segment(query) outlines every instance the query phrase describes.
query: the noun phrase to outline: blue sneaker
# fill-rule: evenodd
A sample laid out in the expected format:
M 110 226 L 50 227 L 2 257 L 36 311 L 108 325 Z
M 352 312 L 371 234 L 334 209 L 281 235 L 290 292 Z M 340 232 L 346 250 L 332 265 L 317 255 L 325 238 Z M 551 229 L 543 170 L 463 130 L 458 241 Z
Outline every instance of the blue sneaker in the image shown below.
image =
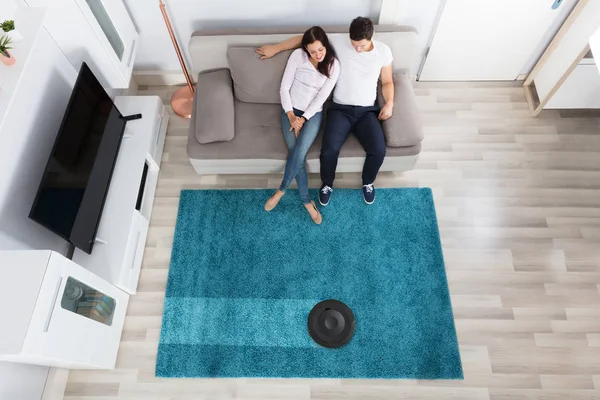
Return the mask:
M 374 202 L 375 198 L 375 189 L 372 184 L 367 184 L 369 185 L 363 185 L 363 196 L 364 200 L 367 204 L 371 204 Z
M 323 185 L 319 191 L 319 202 L 322 206 L 326 206 L 328 205 L 330 200 L 331 194 L 333 190 L 332 188 L 326 185 Z

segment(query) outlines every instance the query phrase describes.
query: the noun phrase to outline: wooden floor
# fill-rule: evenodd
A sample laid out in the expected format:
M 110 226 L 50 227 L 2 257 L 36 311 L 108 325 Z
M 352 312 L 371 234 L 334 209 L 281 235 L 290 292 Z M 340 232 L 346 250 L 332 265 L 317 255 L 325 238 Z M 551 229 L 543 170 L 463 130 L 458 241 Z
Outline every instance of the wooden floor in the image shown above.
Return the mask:
M 72 371 L 64 398 L 72 400 L 145 399 L 149 400 L 220 399 L 444 399 L 471 400 L 546 399 L 567 400 L 600 399 L 600 119 L 595 114 L 544 112 L 537 118 L 530 118 L 522 88 L 513 83 L 416 83 L 416 90 L 426 133 L 422 154 L 414 172 L 381 174 L 376 183 L 378 187 L 432 187 L 434 193 L 465 377 L 464 381 L 243 379 L 158 379 L 154 373 L 166 281 L 180 189 L 189 188 L 275 188 L 282 177 L 277 175 L 239 176 L 197 176 L 186 157 L 187 121 L 174 117 L 170 125 L 138 292 L 131 299 L 115 371 Z M 359 174 L 343 174 L 336 182 L 336 187 L 353 187 L 359 185 Z M 142 89 L 139 94 L 157 94 L 167 99 L 173 88 L 159 87 Z M 318 176 L 311 176 L 311 187 L 319 186 Z

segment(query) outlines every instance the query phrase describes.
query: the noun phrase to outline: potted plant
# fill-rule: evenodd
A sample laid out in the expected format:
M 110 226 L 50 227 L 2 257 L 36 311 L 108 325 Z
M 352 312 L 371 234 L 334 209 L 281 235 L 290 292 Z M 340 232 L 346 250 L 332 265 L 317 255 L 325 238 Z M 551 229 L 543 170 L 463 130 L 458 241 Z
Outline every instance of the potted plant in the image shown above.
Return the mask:
M 19 41 L 23 39 L 23 37 L 16 29 L 15 25 L 14 20 L 5 20 L 4 22 L 0 23 L 0 33 L 4 32 L 4 34 L 8 36 L 12 41 L 14 43 Z
M 9 51 L 13 47 L 9 47 L 12 42 L 11 38 L 6 35 L 0 36 L 0 62 L 8 66 L 15 64 L 15 59 Z

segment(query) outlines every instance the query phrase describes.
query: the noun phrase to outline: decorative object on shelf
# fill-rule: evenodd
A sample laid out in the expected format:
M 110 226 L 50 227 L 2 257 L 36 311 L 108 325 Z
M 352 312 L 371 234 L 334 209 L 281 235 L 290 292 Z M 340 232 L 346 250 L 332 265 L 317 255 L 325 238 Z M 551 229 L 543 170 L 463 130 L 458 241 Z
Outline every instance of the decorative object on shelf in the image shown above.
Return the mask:
M 15 64 L 15 59 L 9 51 L 12 47 L 10 45 L 12 42 L 11 38 L 6 35 L 0 36 L 0 61 L 4 64 L 8 66 Z
M 17 31 L 15 25 L 14 20 L 6 20 L 0 24 L 0 28 L 4 34 L 8 36 L 12 41 L 14 43 L 23 40 L 23 36 L 21 35 L 19 31 Z
M 178 44 L 170 21 L 163 0 L 159 0 L 161 12 L 165 21 L 167 28 L 187 82 L 187 86 L 178 89 L 173 95 L 171 99 L 171 106 L 176 114 L 184 118 L 191 118 L 194 93 L 195 90 Z
M 72 277 L 68 277 L 67 281 L 61 302 L 61 307 L 66 310 L 70 311 L 103 324 L 111 326 L 116 304 L 113 298 L 83 283 Z
M 11 31 L 15 29 L 15 27 L 14 20 L 5 20 L 1 25 L 0 23 L 0 27 L 5 33 Z

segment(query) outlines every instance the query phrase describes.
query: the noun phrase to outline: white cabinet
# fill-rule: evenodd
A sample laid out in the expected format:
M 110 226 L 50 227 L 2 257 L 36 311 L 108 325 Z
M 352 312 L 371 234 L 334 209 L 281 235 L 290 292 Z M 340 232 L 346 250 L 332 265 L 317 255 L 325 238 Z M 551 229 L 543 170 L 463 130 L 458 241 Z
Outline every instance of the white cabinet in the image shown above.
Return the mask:
M 548 108 L 560 109 L 565 108 L 600 108 L 600 104 L 598 92 L 600 88 L 600 77 L 596 74 L 598 57 L 590 51 L 594 41 L 594 35 L 600 25 L 600 0 L 587 0 L 578 2 L 548 48 L 544 53 L 524 83 L 525 93 L 532 115 L 537 116 L 543 109 Z
M 591 51 L 578 64 L 555 93 L 544 107 L 544 109 L 600 109 L 600 74 L 593 57 Z
M 156 96 L 120 96 L 115 98 L 115 105 L 123 115 L 142 114 L 142 119 L 132 121 L 127 123 L 97 233 L 96 241 L 90 255 L 76 248 L 73 258 L 75 262 L 111 283 L 131 294 L 136 293 L 158 178 L 159 170 L 169 117 L 160 98 Z
M 93 368 L 112 369 L 115 364 L 129 297 L 126 293 L 56 252 L 45 250 L 26 250 L 22 251 L 0 251 L 0 300 L 3 306 L 0 310 L 0 319 L 2 323 L 2 339 L 0 343 L 0 361 L 7 361 L 43 365 L 65 368 Z
M 600 26 L 591 37 L 590 36 L 589 43 L 593 59 L 600 60 Z M 598 72 L 600 73 L 600 61 L 595 64 L 598 68 Z
M 118 89 L 124 89 L 129 87 L 137 48 L 138 34 L 134 25 L 122 0 L 26 0 L 28 6 L 45 7 L 47 11 L 44 26 L 65 54 L 77 71 L 84 61 L 88 64 L 105 88 Z

